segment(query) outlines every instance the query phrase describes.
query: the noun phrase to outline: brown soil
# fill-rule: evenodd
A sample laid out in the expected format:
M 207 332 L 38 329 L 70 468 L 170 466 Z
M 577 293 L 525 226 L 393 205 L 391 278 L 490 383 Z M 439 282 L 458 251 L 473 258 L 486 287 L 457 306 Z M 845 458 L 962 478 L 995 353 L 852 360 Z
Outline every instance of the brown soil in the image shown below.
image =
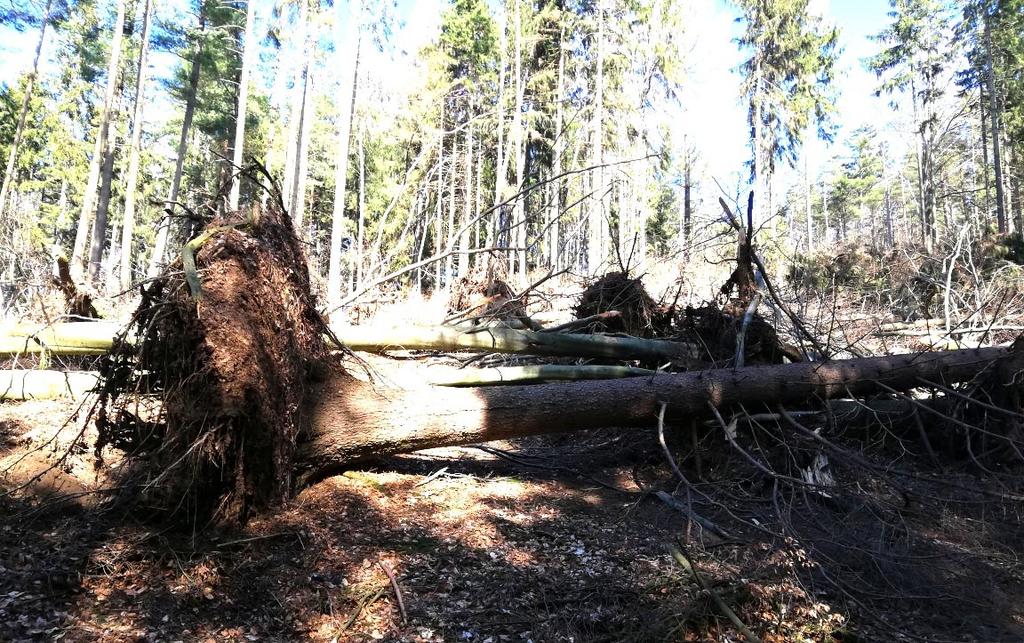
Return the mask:
M 718 431 L 699 431 L 703 480 L 698 480 L 687 431 L 668 438 L 696 489 L 695 510 L 731 533 L 725 542 L 640 490 L 675 487 L 653 434 L 598 432 L 496 445 L 508 452 L 450 449 L 390 458 L 309 487 L 282 511 L 257 517 L 239 532 L 173 532 L 117 512 L 74 511 L 28 493 L 0 499 L 0 640 L 151 641 L 581 641 L 742 640 L 705 592 L 665 553 L 668 542 L 684 542 L 703 579 L 765 641 L 1020 640 L 1024 635 L 1024 572 L 1017 555 L 1024 543 L 1020 506 L 950 489 L 905 450 L 899 466 L 923 476 L 907 486 L 904 497 L 892 496 L 881 478 L 834 462 L 831 469 L 841 486 L 829 496 L 777 490 L 725 444 Z M 0 404 L 0 442 L 16 452 L 46 438 L 71 409 L 58 403 Z M 951 463 L 941 481 L 998 490 L 998 482 Z M 865 456 L 884 464 L 906 444 L 859 437 L 848 445 L 871 444 Z M 405 621 L 381 562 L 393 569 L 408 617 Z M 790 534 L 780 540 L 757 530 L 752 524 Z M 810 455 L 806 442 L 786 446 Z M 740 526 L 728 513 L 757 522 Z

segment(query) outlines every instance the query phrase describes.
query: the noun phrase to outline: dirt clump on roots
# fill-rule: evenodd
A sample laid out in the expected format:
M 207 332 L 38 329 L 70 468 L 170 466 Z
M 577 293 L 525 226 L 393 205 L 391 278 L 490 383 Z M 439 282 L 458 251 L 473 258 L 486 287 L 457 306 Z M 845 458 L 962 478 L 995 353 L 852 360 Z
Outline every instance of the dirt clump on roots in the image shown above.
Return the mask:
M 581 319 L 616 310 L 620 315 L 603 319 L 596 324 L 603 332 L 621 333 L 644 338 L 666 337 L 672 334 L 672 316 L 669 309 L 655 301 L 647 292 L 639 278 L 630 278 L 626 272 L 617 271 L 608 273 L 586 288 L 574 310 L 575 319 Z
M 131 475 L 143 486 L 146 503 L 183 515 L 190 522 L 242 523 L 258 510 L 282 504 L 294 492 L 293 469 L 296 447 L 304 428 L 302 412 L 310 392 L 333 369 L 341 369 L 331 356 L 325 334 L 330 332 L 311 295 L 306 259 L 287 214 L 279 207 L 214 222 L 207 229 L 210 238 L 197 249 L 194 257 L 201 289 L 196 297 L 183 276 L 180 261 L 146 291 L 128 333 L 134 339 L 116 350 L 104 369 L 105 383 L 96 420 L 101 433 L 98 448 L 111 443 L 129 452 L 137 466 Z M 145 422 L 133 413 L 138 397 L 159 396 L 164 407 L 157 421 Z

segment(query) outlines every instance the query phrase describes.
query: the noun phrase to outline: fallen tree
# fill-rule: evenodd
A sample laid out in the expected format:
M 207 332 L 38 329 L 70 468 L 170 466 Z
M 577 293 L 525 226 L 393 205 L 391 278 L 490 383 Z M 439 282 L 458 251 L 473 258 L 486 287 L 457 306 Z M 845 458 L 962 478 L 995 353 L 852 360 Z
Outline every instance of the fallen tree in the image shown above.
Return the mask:
M 824 363 L 796 363 L 559 384 L 439 390 L 430 387 L 400 391 L 383 390 L 339 374 L 322 385 L 309 412 L 308 441 L 301 447 L 296 465 L 311 477 L 373 457 L 424 449 L 602 427 L 652 427 L 663 403 L 669 420 L 684 420 L 708 414 L 708 403 L 720 408 L 742 405 L 808 404 L 832 398 L 863 396 L 892 389 L 905 390 L 921 386 L 921 378 L 949 384 L 971 380 L 1009 355 L 1007 348 L 990 348 L 843 360 Z
M 397 350 L 479 351 L 555 356 L 626 360 L 663 361 L 695 359 L 701 354 L 696 346 L 687 343 L 622 336 L 575 334 L 521 330 L 498 325 L 477 326 L 461 324 L 454 326 L 414 326 L 392 327 L 368 326 L 333 327 L 329 340 L 338 342 L 351 350 L 374 352 Z M 0 328 L 0 355 L 14 355 L 47 351 L 54 354 L 102 355 L 109 352 L 121 327 L 113 322 L 66 322 L 43 326 L 19 324 Z
M 0 355 L 8 357 L 26 354 L 49 353 L 63 355 L 100 355 L 108 353 L 112 348 L 115 336 L 121 329 L 121 325 L 114 322 L 70 322 L 51 324 L 14 323 L 0 326 Z
M 395 349 L 456 351 L 461 350 L 480 350 L 493 352 L 626 360 L 661 361 L 695 359 L 701 354 L 695 346 L 686 343 L 622 336 L 569 334 L 520 330 L 493 326 L 470 330 L 464 328 L 407 326 L 390 328 L 369 326 L 357 327 L 333 328 L 339 341 L 351 350 L 378 352 Z
M 669 420 L 687 420 L 709 412 L 709 403 L 715 406 L 796 404 L 919 387 L 923 379 L 947 385 L 972 380 L 995 365 L 1005 367 L 1011 355 L 1019 362 L 1020 352 L 1000 347 L 829 362 L 758 366 L 586 382 L 480 388 L 386 388 L 351 376 L 337 356 L 337 339 L 315 307 L 301 247 L 283 210 L 273 208 L 247 222 L 215 222 L 223 230 L 198 248 L 194 258 L 202 288 L 190 288 L 175 269 L 148 289 L 130 327 L 103 367 L 104 379 L 97 415 L 101 446 L 115 443 L 134 457 L 124 488 L 143 491 L 151 506 L 163 506 L 193 520 L 240 521 L 257 511 L 283 503 L 306 482 L 369 458 L 415 450 L 599 427 L 652 427 L 664 404 Z M 159 422 L 142 420 L 131 413 L 138 394 L 162 396 L 164 413 Z
M 82 397 L 99 383 L 97 373 L 85 371 L 69 372 L 46 370 L 33 370 L 14 369 L 0 371 L 0 400 L 52 399 L 65 397 L 76 398 Z

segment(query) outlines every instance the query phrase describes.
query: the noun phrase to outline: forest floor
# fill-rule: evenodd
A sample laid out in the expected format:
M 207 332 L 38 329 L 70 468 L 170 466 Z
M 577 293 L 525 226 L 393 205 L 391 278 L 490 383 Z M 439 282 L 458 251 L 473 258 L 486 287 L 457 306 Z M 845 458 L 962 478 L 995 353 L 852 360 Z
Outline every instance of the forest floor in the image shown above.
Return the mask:
M 287 509 L 258 519 L 232 534 L 181 534 L 114 511 L 96 512 L 85 495 L 59 503 L 40 497 L 48 490 L 89 488 L 92 453 L 77 454 L 71 469 L 54 471 L 28 495 L 0 498 L 0 640 L 131 641 L 580 641 L 743 640 L 715 605 L 713 592 L 765 641 L 1024 640 L 1024 537 L 1019 504 L 959 502 L 951 490 L 937 491 L 926 481 L 940 472 L 918 470 L 921 480 L 895 519 L 876 515 L 878 527 L 868 528 L 875 484 L 868 473 L 843 469 L 844 482 L 862 491 L 860 506 L 823 498 L 780 504 L 766 490 L 746 489 L 766 502 L 723 496 L 744 489 L 733 477 L 734 455 L 709 443 L 703 464 L 704 480 L 693 485 L 759 524 L 771 524 L 776 511 L 809 539 L 783 547 L 755 529 L 731 533 L 727 541 L 701 528 L 645 490 L 673 487 L 654 429 L 634 432 L 601 431 L 488 445 L 500 449 L 454 448 L 394 457 L 322 481 L 303 491 Z M 68 402 L 25 402 L 0 405 L 0 448 L 5 461 L 28 455 L 27 463 L 69 440 L 35 451 L 75 410 Z M 680 542 L 712 592 L 702 590 L 693 576 L 674 562 L 665 547 Z M 944 480 L 997 488 L 985 475 L 945 472 Z M 730 523 L 722 509 L 708 506 L 701 513 L 722 525 Z M 870 584 L 873 594 L 854 590 L 860 580 Z M 859 530 L 860 547 L 842 537 Z

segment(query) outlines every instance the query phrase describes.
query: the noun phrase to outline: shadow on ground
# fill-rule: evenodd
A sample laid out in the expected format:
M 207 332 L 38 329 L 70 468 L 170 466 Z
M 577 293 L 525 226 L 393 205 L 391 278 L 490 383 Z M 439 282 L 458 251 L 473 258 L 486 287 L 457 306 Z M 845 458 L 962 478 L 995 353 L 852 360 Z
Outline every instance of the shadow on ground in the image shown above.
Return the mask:
M 300 493 L 291 506 L 231 534 L 181 533 L 112 512 L 75 511 L 31 498 L 0 500 L 0 640 L 185 640 L 590 641 L 741 640 L 710 597 L 666 552 L 667 543 L 683 541 L 703 580 L 764 640 L 893 640 L 896 627 L 928 640 L 1021 640 L 1020 510 L 1004 503 L 952 503 L 956 498 L 921 493 L 909 506 L 872 493 L 872 479 L 857 479 L 864 494 L 831 498 L 780 491 L 761 480 L 735 478 L 735 455 L 705 459 L 696 492 L 712 493 L 721 506 L 697 497 L 693 507 L 708 519 L 733 530 L 731 541 L 715 537 L 637 487 L 673 489 L 654 435 L 650 432 L 594 432 L 501 445 L 507 452 L 453 449 L 395 457 L 323 481 Z M 734 517 L 792 534 L 790 542 L 735 524 Z M 393 571 L 404 600 L 401 607 L 384 567 Z M 683 448 L 679 459 L 693 465 Z

